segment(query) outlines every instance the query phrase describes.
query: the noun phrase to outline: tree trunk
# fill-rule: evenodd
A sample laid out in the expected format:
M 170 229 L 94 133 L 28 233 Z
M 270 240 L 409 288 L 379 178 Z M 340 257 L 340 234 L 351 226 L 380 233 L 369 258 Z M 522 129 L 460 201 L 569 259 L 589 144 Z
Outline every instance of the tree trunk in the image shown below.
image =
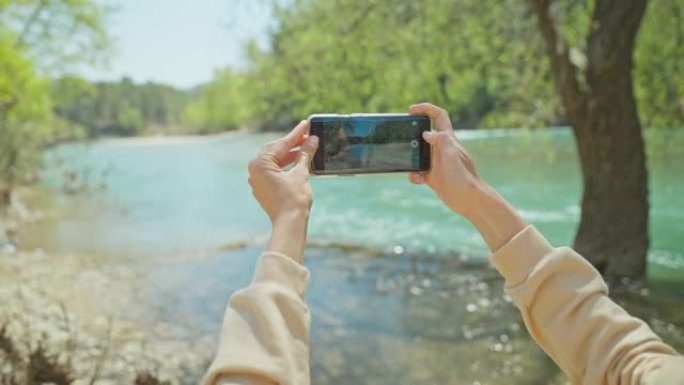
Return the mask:
M 596 0 L 591 30 L 587 40 L 586 65 L 581 69 L 571 62 L 568 47 L 558 30 L 553 15 L 554 0 L 533 0 L 541 30 L 546 40 L 556 83 L 576 139 L 584 185 L 581 219 L 575 240 L 575 249 L 606 275 L 640 277 L 645 273 L 648 244 L 648 179 L 644 146 L 632 83 L 633 54 L 636 35 L 648 0 Z

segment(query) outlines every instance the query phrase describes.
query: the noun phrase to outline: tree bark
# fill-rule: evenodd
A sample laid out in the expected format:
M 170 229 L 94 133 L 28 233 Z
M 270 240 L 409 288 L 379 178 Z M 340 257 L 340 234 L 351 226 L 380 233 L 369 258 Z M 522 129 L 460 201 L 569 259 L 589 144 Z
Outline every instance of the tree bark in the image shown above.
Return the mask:
M 533 4 L 552 64 L 555 82 L 561 97 L 567 117 L 573 128 L 581 164 L 584 187 L 581 206 L 581 218 L 575 239 L 575 249 L 584 256 L 605 275 L 639 277 L 644 275 L 648 248 L 648 178 L 643 140 L 632 83 L 633 55 L 636 37 L 648 0 L 596 0 L 591 29 L 586 44 L 586 62 L 581 69 L 570 60 L 569 47 L 559 32 L 555 18 L 555 0 L 533 0 Z

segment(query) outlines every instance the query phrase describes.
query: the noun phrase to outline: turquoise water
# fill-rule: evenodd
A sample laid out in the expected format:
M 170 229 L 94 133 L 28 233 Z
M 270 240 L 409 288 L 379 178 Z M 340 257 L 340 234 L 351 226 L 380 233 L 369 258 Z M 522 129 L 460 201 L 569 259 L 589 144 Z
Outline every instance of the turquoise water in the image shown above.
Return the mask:
M 64 170 L 72 170 L 92 188 L 102 184 L 104 189 L 59 200 L 66 213 L 43 225 L 45 231 L 39 231 L 41 247 L 53 250 L 148 258 L 206 252 L 230 243 L 262 244 L 268 235 L 268 221 L 253 198 L 247 183 L 246 165 L 264 142 L 273 138 L 272 134 L 237 134 L 216 138 L 108 140 L 59 146 L 46 155 L 48 170 L 43 182 L 54 189 L 62 189 Z M 310 226 L 310 242 L 369 246 L 383 250 L 447 255 L 456 252 L 478 258 L 486 258 L 487 250 L 479 236 L 466 221 L 451 213 L 427 187 L 409 185 L 405 175 L 313 179 L 315 199 Z M 459 133 L 484 177 L 518 209 L 526 220 L 535 225 L 556 245 L 571 245 L 579 216 L 580 178 L 574 142 L 569 129 L 539 131 L 468 131 Z M 684 279 L 684 130 L 649 132 L 651 184 L 651 236 L 650 269 L 652 278 Z
M 306 297 L 312 313 L 311 346 L 311 377 L 314 384 L 375 384 L 474 383 L 500 385 L 565 383 L 557 368 L 528 337 L 517 309 L 503 293 L 503 280 L 486 264 L 486 246 L 467 222 L 448 211 L 427 187 L 409 185 L 405 175 L 313 179 L 315 201 L 311 219 L 306 264 L 311 272 L 311 284 Z M 228 296 L 248 283 L 269 229 L 268 220 L 252 197 L 247 182 L 247 163 L 263 143 L 275 135 L 233 134 L 217 138 L 113 140 L 58 146 L 46 155 L 47 170 L 43 183 L 52 189 L 63 190 L 65 171 L 76 172 L 74 187 L 85 181 L 88 188 L 76 195 L 51 194 L 44 206 L 44 220 L 23 230 L 20 241 L 23 248 L 39 247 L 56 253 L 100 254 L 96 267 L 112 278 L 135 288 L 132 298 L 129 290 L 113 288 L 103 301 L 123 302 L 114 317 L 137 322 L 148 330 L 149 345 L 159 344 L 157 325 L 181 326 L 173 338 L 216 341 Z M 568 130 L 539 131 L 483 131 L 459 133 L 485 178 L 556 245 L 571 244 L 579 215 L 580 177 L 572 136 Z M 660 337 L 680 351 L 684 348 L 684 285 L 684 130 L 649 133 L 652 247 L 649 266 L 651 282 L 617 285 L 612 296 L 632 314 L 646 320 Z M 189 377 L 199 378 L 206 367 L 195 367 Z M 216 346 L 196 353 L 210 358 Z

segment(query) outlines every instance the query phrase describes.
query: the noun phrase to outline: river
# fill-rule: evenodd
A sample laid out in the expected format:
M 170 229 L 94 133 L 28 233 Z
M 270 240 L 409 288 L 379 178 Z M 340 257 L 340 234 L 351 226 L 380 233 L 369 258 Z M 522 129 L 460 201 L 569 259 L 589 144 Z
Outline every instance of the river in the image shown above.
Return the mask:
M 500 278 L 486 265 L 487 251 L 483 241 L 466 221 L 451 213 L 427 187 L 409 185 L 405 175 L 313 179 L 315 203 L 311 215 L 307 263 L 312 272 L 312 285 L 307 298 L 313 310 L 312 369 L 314 383 L 539 383 L 557 378 L 557 370 L 530 341 L 510 300 L 502 294 Z M 247 186 L 247 163 L 273 134 L 234 133 L 216 137 L 150 139 L 111 139 L 57 146 L 46 154 L 46 171 L 42 184 L 51 190 L 63 190 L 65 170 L 74 171 L 71 186 L 85 181 L 84 193 L 53 196 L 45 206 L 45 219 L 22 232 L 22 245 L 51 252 L 101 255 L 118 264 L 142 267 L 142 302 L 132 306 L 155 308 L 154 316 L 146 313 L 142 321 L 161 318 L 208 335 L 216 335 L 229 293 L 248 282 L 257 254 L 268 236 L 269 224 Z M 555 245 L 570 245 L 578 222 L 581 181 L 574 142 L 569 129 L 545 130 L 498 130 L 458 132 L 483 176 Z M 648 280 L 656 296 L 670 300 L 662 311 L 653 311 L 635 294 L 633 310 L 650 318 L 656 330 L 678 346 L 684 344 L 681 294 L 684 280 L 684 130 L 648 131 L 651 214 L 651 249 L 649 253 Z

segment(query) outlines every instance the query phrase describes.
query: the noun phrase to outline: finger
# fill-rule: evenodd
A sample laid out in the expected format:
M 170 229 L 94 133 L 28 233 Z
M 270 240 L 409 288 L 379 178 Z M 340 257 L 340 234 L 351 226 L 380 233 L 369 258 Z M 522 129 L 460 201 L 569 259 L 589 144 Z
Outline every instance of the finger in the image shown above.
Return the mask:
M 448 132 L 440 132 L 424 131 L 422 134 L 423 139 L 430 145 L 435 146 L 446 141 L 452 133 Z
M 425 179 L 422 174 L 416 172 L 412 172 L 410 173 L 409 174 L 409 180 L 412 184 L 416 184 L 418 185 L 423 184 L 425 183 Z
M 308 138 L 310 136 L 307 134 L 305 134 L 297 140 L 297 141 L 292 147 L 292 148 L 288 151 L 297 153 L 299 151 L 299 147 L 303 145 Z
M 309 166 L 312 159 L 318 147 L 319 139 L 316 135 L 311 135 L 301 147 L 295 168 L 297 168 L 307 173 L 308 174 L 309 170 Z
M 281 157 L 278 161 L 279 161 L 279 165 L 281 168 L 285 168 L 291 164 L 295 162 L 299 155 L 299 150 L 292 150 Z
M 282 138 L 283 142 L 291 148 L 295 146 L 301 139 L 303 137 L 308 133 L 309 127 L 309 120 L 302 120 L 298 125 L 293 128 L 286 136 Z
M 308 135 L 303 135 L 298 141 L 292 149 L 287 153 L 278 159 L 278 162 L 281 168 L 284 168 L 295 162 L 299 154 L 300 150 L 300 146 L 303 145 L 308 138 Z
M 409 112 L 412 114 L 420 114 L 428 116 L 434 123 L 434 129 L 437 131 L 453 131 L 452 125 L 447 111 L 441 108 L 429 103 L 419 103 L 421 104 L 416 104 L 409 107 Z
M 262 151 L 263 154 L 270 154 L 275 156 L 280 162 L 280 158 L 289 152 L 293 148 L 299 145 L 303 142 L 303 138 L 309 130 L 309 122 L 305 120 L 300 122 L 296 127 L 285 136 L 267 144 Z

